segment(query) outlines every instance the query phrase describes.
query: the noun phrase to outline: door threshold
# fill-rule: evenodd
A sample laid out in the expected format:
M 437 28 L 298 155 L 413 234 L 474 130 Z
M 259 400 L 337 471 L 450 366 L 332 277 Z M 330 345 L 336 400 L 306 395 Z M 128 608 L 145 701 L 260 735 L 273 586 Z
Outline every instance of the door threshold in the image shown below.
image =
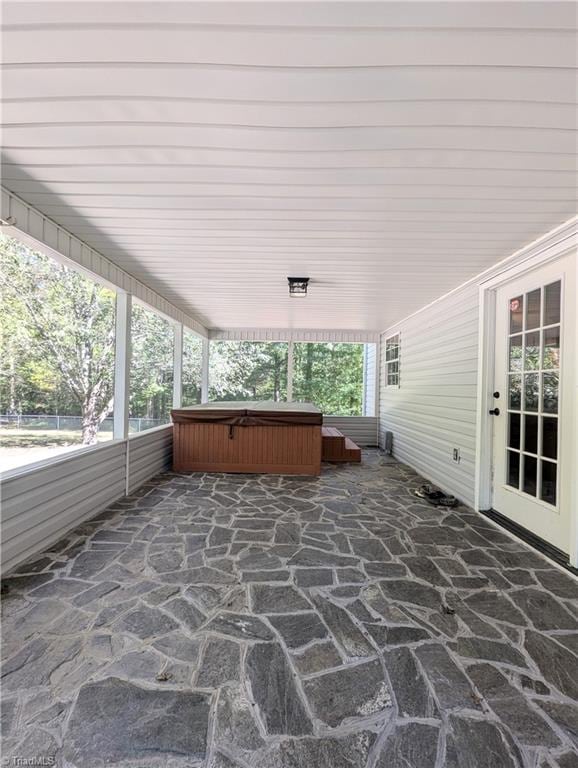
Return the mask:
M 578 568 L 573 567 L 570 563 L 568 554 L 564 552 L 530 531 L 516 523 L 500 513 L 492 509 L 487 510 L 480 510 L 480 514 L 484 515 L 499 525 L 512 533 L 521 540 L 573 574 L 578 576 Z

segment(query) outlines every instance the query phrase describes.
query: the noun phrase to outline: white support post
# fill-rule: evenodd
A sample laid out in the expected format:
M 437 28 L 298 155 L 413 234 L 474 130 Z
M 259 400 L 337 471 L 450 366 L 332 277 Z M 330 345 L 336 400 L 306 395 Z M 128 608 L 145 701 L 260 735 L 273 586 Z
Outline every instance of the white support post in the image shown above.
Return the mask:
M 373 415 L 378 418 L 378 430 L 379 428 L 380 406 L 381 390 L 380 392 L 381 372 L 381 337 L 378 337 L 378 340 L 375 345 L 375 359 L 374 382 L 375 391 L 374 400 L 374 406 Z
M 183 339 L 183 326 L 181 322 L 174 325 L 174 359 L 173 382 L 173 408 L 180 408 L 182 404 L 182 383 Z
M 294 360 L 294 343 L 291 339 L 288 343 L 287 370 L 287 402 L 293 402 L 293 382 Z
M 204 403 L 208 402 L 209 396 L 209 364 L 210 342 L 208 338 L 204 338 L 202 344 L 202 365 L 201 388 L 201 402 Z
M 377 402 L 379 386 L 379 344 L 367 342 L 363 346 L 363 361 L 362 366 L 363 374 L 362 397 L 362 415 L 368 417 L 373 417 L 377 415 Z
M 131 295 L 117 290 L 116 305 L 115 369 L 113 435 L 115 439 L 127 439 L 129 432 L 129 390 L 131 347 Z

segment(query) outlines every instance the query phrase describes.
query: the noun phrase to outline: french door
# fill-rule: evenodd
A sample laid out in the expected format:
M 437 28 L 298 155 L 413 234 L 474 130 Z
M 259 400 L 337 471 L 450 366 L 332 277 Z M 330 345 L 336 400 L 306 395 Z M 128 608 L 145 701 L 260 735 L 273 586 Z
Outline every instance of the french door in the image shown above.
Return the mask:
M 496 294 L 495 378 L 493 408 L 493 509 L 565 552 L 569 551 L 571 515 L 570 483 L 574 422 L 575 328 L 575 259 L 573 255 L 564 257 L 534 270 L 498 288 Z

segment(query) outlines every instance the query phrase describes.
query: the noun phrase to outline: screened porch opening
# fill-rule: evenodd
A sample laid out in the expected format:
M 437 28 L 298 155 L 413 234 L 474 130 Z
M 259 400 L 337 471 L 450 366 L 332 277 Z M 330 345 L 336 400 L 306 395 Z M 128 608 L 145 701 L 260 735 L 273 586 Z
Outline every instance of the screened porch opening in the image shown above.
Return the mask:
M 0 473 L 114 439 L 115 411 L 115 387 L 120 388 L 118 357 L 128 357 L 128 436 L 169 424 L 171 408 L 197 405 L 203 402 L 239 401 L 306 402 L 318 407 L 334 430 L 340 427 L 368 445 L 377 445 L 376 404 L 375 400 L 376 342 L 205 340 L 197 332 L 135 299 L 130 304 L 130 329 L 124 350 L 116 334 L 116 290 L 67 261 L 58 260 L 5 234 L 0 235 L 0 275 L 3 291 L 3 386 L 0 395 Z M 206 365 L 208 385 L 203 393 L 203 369 Z M 357 417 L 356 424 L 348 424 L 348 417 Z

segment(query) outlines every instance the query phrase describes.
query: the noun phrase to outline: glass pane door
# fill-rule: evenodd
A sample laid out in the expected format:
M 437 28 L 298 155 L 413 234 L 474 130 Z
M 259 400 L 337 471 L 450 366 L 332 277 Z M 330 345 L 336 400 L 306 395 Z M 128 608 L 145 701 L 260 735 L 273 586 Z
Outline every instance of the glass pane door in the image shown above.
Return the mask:
M 561 366 L 560 347 L 561 319 L 561 281 L 559 280 L 508 300 L 509 318 L 507 404 L 506 482 L 508 486 L 553 506 L 557 505 L 559 434 L 559 387 Z

